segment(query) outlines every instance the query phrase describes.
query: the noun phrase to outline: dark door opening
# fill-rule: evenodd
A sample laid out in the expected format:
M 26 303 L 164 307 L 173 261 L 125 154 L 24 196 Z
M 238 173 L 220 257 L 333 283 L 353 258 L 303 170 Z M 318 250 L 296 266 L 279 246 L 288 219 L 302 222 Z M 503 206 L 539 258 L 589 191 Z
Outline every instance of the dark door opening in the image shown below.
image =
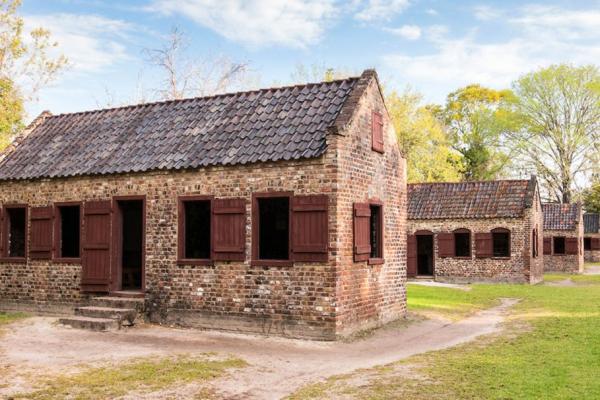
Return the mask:
M 433 275 L 433 235 L 417 235 L 417 275 Z
M 120 267 L 120 274 L 121 290 L 142 290 L 144 254 L 144 205 L 142 200 L 124 200 L 117 202 L 118 206 L 120 227 L 117 260 Z

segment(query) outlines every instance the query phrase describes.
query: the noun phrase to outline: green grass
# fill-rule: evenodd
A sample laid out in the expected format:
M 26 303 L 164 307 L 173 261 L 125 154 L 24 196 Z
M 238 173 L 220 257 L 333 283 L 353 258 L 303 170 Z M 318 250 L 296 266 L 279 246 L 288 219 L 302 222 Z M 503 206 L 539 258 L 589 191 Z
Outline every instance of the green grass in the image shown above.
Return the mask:
M 245 361 L 236 358 L 218 359 L 207 355 L 200 357 L 188 357 L 184 356 L 152 359 L 141 359 L 118 365 L 91 369 L 72 375 L 54 376 L 43 383 L 41 388 L 35 392 L 16 395 L 14 399 L 48 400 L 53 399 L 106 399 L 119 397 L 131 392 L 151 392 L 170 387 L 176 384 L 184 384 L 192 382 L 204 382 L 222 376 L 229 369 L 246 367 Z
M 1 312 L 0 310 L 0 327 L 11 323 L 24 318 L 28 317 L 28 314 L 20 312 Z
M 452 289 L 408 285 L 409 309 L 416 312 L 436 313 L 455 319 L 495 304 L 502 297 L 522 299 L 514 308 L 503 333 L 446 350 L 419 355 L 377 370 L 360 371 L 349 377 L 332 379 L 313 387 L 304 388 L 291 398 L 296 399 L 332 398 L 341 395 L 345 398 L 376 399 L 399 398 L 418 399 L 600 399 L 600 280 L 595 276 L 574 276 L 562 275 L 560 280 L 552 275 L 549 280 L 554 281 L 571 279 L 577 286 L 474 285 L 469 292 Z M 369 376 L 369 381 L 356 384 L 357 376 Z

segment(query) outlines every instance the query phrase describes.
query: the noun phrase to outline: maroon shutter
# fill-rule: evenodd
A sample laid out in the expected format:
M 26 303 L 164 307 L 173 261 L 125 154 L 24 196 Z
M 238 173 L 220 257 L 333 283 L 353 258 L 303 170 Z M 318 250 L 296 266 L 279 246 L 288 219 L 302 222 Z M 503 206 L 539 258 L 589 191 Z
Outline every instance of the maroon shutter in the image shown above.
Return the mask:
M 600 238 L 592 238 L 591 241 L 591 250 L 600 250 Z
M 97 201 L 86 202 L 84 206 L 84 227 L 82 267 L 82 290 L 94 292 L 109 292 L 111 264 L 111 200 Z
M 213 232 L 213 259 L 220 261 L 245 261 L 246 228 L 246 201 L 242 198 L 234 198 L 232 199 L 215 199 L 213 202 L 213 220 L 212 224 Z
M 573 255 L 577 255 L 579 251 L 578 246 L 578 238 L 574 238 L 570 237 L 565 239 L 565 246 L 566 254 Z
M 443 258 L 448 257 L 453 257 L 455 254 L 455 250 L 454 233 L 437 233 L 438 247 L 438 255 Z
M 44 207 L 32 207 L 30 210 L 30 236 L 29 254 L 31 259 L 50 259 L 52 255 L 53 245 L 53 207 L 49 206 Z
M 294 196 L 292 199 L 292 255 L 294 261 L 303 261 L 326 262 L 328 259 L 328 244 L 329 240 L 328 229 L 328 196 L 324 195 L 312 195 L 310 196 Z
M 552 239 L 549 237 L 545 237 L 543 240 L 543 253 L 544 255 L 548 255 L 552 254 Z
M 416 277 L 417 273 L 417 241 L 415 235 L 407 235 L 407 277 Z
M 384 152 L 383 122 L 382 115 L 377 112 L 372 112 L 372 150 L 382 153 Z
M 362 261 L 366 261 L 369 259 L 371 251 L 370 238 L 370 217 L 371 215 L 369 203 L 354 203 L 354 260 L 357 262 Z
M 475 242 L 476 258 L 488 258 L 493 256 L 493 237 L 492 233 L 475 233 Z
M 6 255 L 4 251 L 5 247 L 6 233 L 5 214 L 5 210 L 2 206 L 2 208 L 0 208 L 0 256 L 2 257 L 6 257 Z

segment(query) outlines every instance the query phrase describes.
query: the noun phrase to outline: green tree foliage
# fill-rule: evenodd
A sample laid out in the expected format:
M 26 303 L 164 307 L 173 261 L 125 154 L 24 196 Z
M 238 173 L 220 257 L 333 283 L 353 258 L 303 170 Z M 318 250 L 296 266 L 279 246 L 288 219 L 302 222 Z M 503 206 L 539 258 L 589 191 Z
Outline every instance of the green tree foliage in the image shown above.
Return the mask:
M 464 180 L 477 180 L 496 179 L 504 172 L 511 158 L 504 149 L 503 142 L 503 133 L 514 128 L 518 122 L 514 117 L 512 110 L 515 98 L 510 90 L 496 90 L 483 87 L 475 84 L 467 86 L 449 94 L 445 106 L 437 109 L 437 115 L 445 122 L 453 148 L 462 155 L 461 173 Z
M 596 213 L 600 213 L 600 181 L 594 181 L 591 186 L 582 192 L 582 197 L 584 208 L 587 212 Z
M 35 99 L 40 89 L 56 78 L 57 74 L 67 65 L 67 59 L 63 56 L 50 56 L 51 50 L 57 47 L 57 43 L 51 40 L 50 32 L 43 28 L 37 28 L 25 33 L 23 18 L 17 13 L 21 5 L 21 0 L 0 0 L 0 107 L 2 114 L 0 118 L 0 148 L 4 147 L 21 126 L 24 113 L 23 102 Z
M 421 95 L 408 91 L 401 94 L 392 91 L 386 98 L 387 107 L 399 141 L 400 148 L 407 160 L 408 176 L 408 182 L 456 181 L 461 178 L 458 168 L 460 164 L 460 155 L 451 149 L 448 139 L 442 125 L 429 108 L 420 105 L 421 101 Z
M 551 66 L 525 75 L 513 84 L 514 91 L 518 99 L 517 110 L 523 123 L 523 129 L 515 131 L 512 137 L 515 146 L 519 151 L 524 163 L 535 169 L 549 196 L 566 203 L 571 201 L 577 182 L 588 180 L 593 173 L 598 171 L 600 128 L 600 73 L 597 67 L 593 66 L 576 67 L 564 64 Z

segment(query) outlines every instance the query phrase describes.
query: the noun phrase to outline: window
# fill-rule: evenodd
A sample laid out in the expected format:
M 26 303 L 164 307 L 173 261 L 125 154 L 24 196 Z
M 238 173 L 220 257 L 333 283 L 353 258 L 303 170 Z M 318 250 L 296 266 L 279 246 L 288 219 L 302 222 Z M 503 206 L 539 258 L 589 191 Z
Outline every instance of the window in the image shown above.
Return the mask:
M 255 255 L 257 260 L 290 260 L 290 196 L 276 197 L 266 195 L 266 197 L 259 197 L 255 199 L 255 220 L 258 229 L 254 237 L 257 247 Z
M 532 231 L 532 246 L 531 244 L 532 250 L 532 257 L 535 258 L 537 257 L 539 253 L 538 246 L 539 245 L 538 232 L 537 228 L 534 228 Z
M 180 263 L 185 263 L 194 264 L 194 261 L 210 261 L 211 257 L 211 211 L 212 201 L 210 198 L 199 196 L 180 197 L 179 216 L 179 255 Z
M 5 210 L 6 214 L 5 229 L 5 242 L 6 248 L 5 253 L 8 258 L 25 258 L 26 254 L 26 207 L 22 206 L 16 207 L 7 207 Z
M 469 230 L 465 229 L 459 229 L 454 231 L 454 253 L 456 257 L 471 257 L 471 235 Z
M 371 213 L 370 220 L 370 245 L 371 249 L 370 256 L 371 259 L 383 259 L 383 242 L 382 237 L 383 233 L 382 212 L 382 206 L 379 204 L 370 204 L 370 209 Z
M 493 255 L 493 257 L 510 257 L 510 231 L 502 228 L 498 228 L 493 230 L 492 231 Z
M 380 153 L 384 153 L 384 147 L 383 124 L 383 119 L 381 114 L 374 111 L 372 114 L 372 150 Z
M 566 254 L 566 252 L 565 237 L 553 237 L 553 254 Z
M 81 209 L 79 205 L 63 205 L 57 207 L 58 215 L 57 247 L 57 258 L 80 258 L 80 247 Z
M 584 250 L 588 251 L 591 250 L 592 250 L 592 239 L 588 237 L 584 238 Z

